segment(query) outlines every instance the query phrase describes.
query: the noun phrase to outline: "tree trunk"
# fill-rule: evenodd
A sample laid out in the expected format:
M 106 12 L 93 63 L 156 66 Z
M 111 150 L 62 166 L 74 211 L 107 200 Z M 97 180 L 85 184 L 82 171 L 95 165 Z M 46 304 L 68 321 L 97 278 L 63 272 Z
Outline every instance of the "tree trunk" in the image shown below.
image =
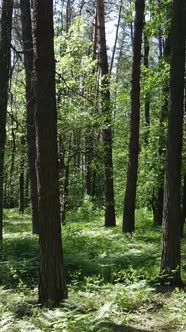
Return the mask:
M 6 207 L 10 208 L 15 207 L 14 191 L 14 187 L 15 185 L 13 179 L 12 181 L 15 168 L 15 164 L 16 148 L 16 137 L 15 132 L 17 128 L 14 128 L 13 125 L 13 121 L 11 118 L 12 132 L 12 141 L 10 145 L 11 145 L 11 161 L 9 174 L 8 189 L 7 203 Z
M 24 61 L 26 80 L 26 98 L 27 120 L 27 148 L 29 173 L 30 183 L 30 196 L 31 200 L 32 222 L 32 230 L 33 234 L 39 234 L 38 208 L 38 204 L 37 181 L 35 164 L 36 162 L 36 133 L 34 120 L 35 104 L 33 86 L 32 81 L 33 59 L 33 47 L 32 34 L 31 23 L 30 0 L 20 0 L 21 17 L 22 29 L 23 47 L 24 53 Z
M 63 200 L 62 219 L 62 223 L 66 222 L 65 221 L 66 215 L 67 210 L 68 212 L 69 194 L 69 173 L 70 169 L 69 165 L 69 161 L 67 161 L 67 163 L 65 167 L 64 178 L 64 185 L 63 183 L 64 187 Z
M 127 176 L 127 180 L 125 196 L 124 203 L 123 224 L 122 228 L 123 232 L 128 232 L 132 233 L 135 229 L 135 214 L 136 194 L 137 178 L 138 166 L 139 144 L 139 135 L 140 113 L 140 71 L 141 55 L 142 33 L 144 22 L 144 11 L 145 7 L 144 0 L 136 0 L 135 5 L 136 15 L 134 25 L 133 55 L 132 74 L 131 101 L 131 111 L 130 130 L 129 153 L 129 158 Z
M 34 55 L 34 76 L 33 74 L 35 100 L 36 104 L 36 140 L 37 162 L 37 177 L 39 200 L 39 216 L 40 232 L 39 236 L 40 244 L 40 261 L 39 284 L 39 302 L 43 305 L 51 306 L 58 305 L 63 299 L 67 297 L 67 290 L 65 285 L 62 247 L 61 236 L 60 211 L 59 196 L 58 165 L 57 140 L 57 118 L 55 94 L 55 65 L 53 40 L 54 36 L 53 25 L 53 0 L 33 0 L 33 33 Z
M 154 224 L 157 225 L 162 225 L 163 209 L 163 197 L 164 193 L 163 186 L 160 185 L 163 184 L 163 178 L 161 178 L 160 181 L 161 182 L 159 187 L 158 188 L 156 193 L 154 194 L 153 195 L 152 208 L 153 212 L 153 216 Z M 163 174 L 165 172 L 162 172 L 162 176 Z
M 186 174 L 184 174 L 183 181 L 183 193 L 181 208 L 181 218 L 180 233 L 180 234 L 183 239 L 184 233 L 184 227 L 186 216 Z
M 89 127 L 86 133 L 86 156 L 85 154 L 86 162 L 86 192 L 89 196 L 93 197 L 93 171 L 92 164 L 94 156 L 94 132 L 92 128 L 92 131 Z
M 26 208 L 29 207 L 30 197 L 30 193 L 29 191 L 30 187 L 29 189 L 30 184 L 29 177 L 29 171 L 27 168 L 26 172 L 25 181 L 25 188 L 24 193 L 25 191 L 24 195 L 25 199 L 24 202 L 25 200 L 25 206 Z
M 0 26 L 0 241 L 2 240 L 3 234 L 3 184 L 4 162 L 4 155 L 6 136 L 6 117 L 7 113 L 8 93 L 8 87 L 10 67 L 10 52 L 11 40 L 12 18 L 13 4 L 13 0 L 3 0 L 2 5 L 1 17 Z
M 145 95 L 145 123 L 146 127 L 145 138 L 145 143 L 148 144 L 149 129 L 150 125 L 150 97 L 148 91 Z M 149 66 L 149 42 L 148 37 L 146 33 L 144 33 L 144 65 L 147 70 Z
M 25 140 L 24 136 L 21 136 L 20 143 L 20 168 L 19 185 L 19 213 L 22 214 L 24 213 L 24 205 L 25 203 L 24 198 L 25 200 L 24 191 L 24 148 Z
M 161 262 L 161 271 L 162 283 L 167 280 L 170 284 L 178 286 L 182 285 L 180 270 L 180 257 L 181 253 L 180 234 L 181 215 L 180 206 L 181 171 L 182 144 L 183 132 L 183 108 L 184 86 L 185 54 L 184 25 L 184 17 L 183 12 L 184 4 L 184 0 L 173 0 L 173 14 L 172 23 L 171 46 L 171 60 L 170 83 L 169 108 L 168 121 L 167 163 L 166 166 L 164 193 L 163 218 L 163 235 L 162 240 L 163 244 Z
M 160 117 L 159 122 L 160 120 L 159 129 L 159 146 L 158 151 L 159 159 L 164 161 L 165 157 L 166 142 L 165 133 L 164 126 L 165 128 L 165 122 L 167 121 L 168 111 L 168 105 L 169 85 L 169 81 L 165 81 L 161 84 L 163 84 L 163 101 L 160 112 Z M 163 165 L 163 169 L 161 171 L 159 175 L 158 183 L 158 187 L 156 191 L 153 195 L 153 200 L 152 204 L 153 212 L 153 216 L 154 224 L 161 225 L 162 225 L 163 211 L 163 207 L 164 185 L 164 181 L 165 165 Z M 164 60 L 168 63 L 170 62 L 170 38 L 168 35 L 166 39 L 165 38 L 165 43 L 163 53 Z M 163 54 L 158 53 L 161 60 L 162 55 Z
M 120 0 L 119 8 L 118 19 L 117 25 L 116 28 L 116 33 L 115 38 L 114 45 L 112 53 L 110 68 L 110 76 L 112 73 L 114 61 L 116 51 L 117 41 L 118 43 L 119 30 L 121 18 L 121 14 L 123 5 L 122 1 L 124 0 Z
M 112 146 L 112 114 L 110 98 L 110 86 L 109 77 L 108 62 L 106 45 L 105 32 L 104 9 L 104 0 L 97 0 L 97 25 L 98 31 L 99 53 L 99 65 L 101 81 L 101 101 L 102 113 L 105 119 L 103 133 L 104 157 L 105 184 L 104 188 L 105 194 L 105 226 L 116 226 L 115 213 L 114 193 L 113 176 Z
M 70 134 L 68 145 L 67 154 L 65 159 L 65 151 L 62 140 L 63 139 L 61 136 L 61 144 L 60 159 L 60 163 L 62 167 L 61 171 L 62 171 L 62 195 L 62 202 L 61 206 L 62 208 L 61 215 L 61 219 L 62 223 L 65 223 L 66 215 L 67 210 L 68 212 L 69 204 L 69 186 L 70 168 L 71 150 L 71 144 L 72 144 L 71 140 L 71 136 Z M 66 163 L 65 161 L 66 158 Z

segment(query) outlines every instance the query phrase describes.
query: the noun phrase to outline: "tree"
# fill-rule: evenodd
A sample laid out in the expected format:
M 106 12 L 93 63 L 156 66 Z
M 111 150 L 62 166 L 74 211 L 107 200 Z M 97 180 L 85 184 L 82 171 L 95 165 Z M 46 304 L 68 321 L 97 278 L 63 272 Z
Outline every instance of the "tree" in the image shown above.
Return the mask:
M 32 215 L 32 232 L 36 234 L 40 233 L 39 232 L 38 211 L 38 204 L 37 183 L 36 170 L 35 166 L 36 158 L 36 135 L 34 118 L 35 106 L 34 94 L 32 82 L 33 58 L 33 45 L 32 36 L 31 19 L 30 4 L 30 0 L 20 0 L 21 17 L 22 29 L 23 49 L 24 53 L 24 62 L 26 81 L 26 95 L 27 125 L 27 136 L 28 158 L 29 175 L 30 183 L 30 192 Z
M 153 215 L 154 223 L 158 225 L 162 225 L 163 213 L 163 207 L 164 185 L 165 162 L 166 139 L 166 136 L 164 126 L 165 128 L 165 123 L 167 123 L 168 111 L 168 106 L 169 86 L 169 76 L 163 80 L 162 81 L 163 94 L 162 95 L 162 103 L 160 111 L 159 122 L 159 131 L 158 154 L 159 160 L 163 160 L 163 166 L 159 172 L 158 181 L 158 182 L 155 189 L 153 193 L 152 205 L 153 211 Z M 162 55 L 159 54 L 160 58 L 160 61 L 165 64 L 168 64 L 170 60 L 169 61 L 170 55 L 170 41 L 169 36 L 165 39 L 164 44 L 164 49 Z M 162 38 L 159 39 L 162 40 Z
M 104 161 L 105 181 L 104 185 L 105 197 L 105 226 L 116 226 L 115 213 L 114 193 L 113 176 L 113 172 L 112 149 L 112 114 L 110 96 L 110 90 L 109 73 L 107 53 L 106 44 L 105 32 L 104 11 L 104 0 L 97 0 L 96 4 L 97 14 L 98 44 L 99 42 L 99 65 L 101 84 L 101 103 L 102 113 L 104 117 L 103 139 L 104 151 Z
M 58 169 L 57 142 L 57 118 L 55 94 L 55 65 L 53 40 L 54 36 L 53 25 L 53 0 L 33 0 L 33 34 L 34 56 L 34 72 L 33 76 L 34 86 L 34 93 L 36 105 L 36 140 L 37 162 L 37 174 L 39 202 L 39 216 L 40 232 L 39 236 L 40 242 L 40 262 L 39 285 L 39 302 L 44 305 L 58 305 L 63 299 L 67 297 L 67 292 L 64 279 L 62 246 L 61 239 L 60 211 L 59 196 Z
M 146 128 L 145 139 L 145 143 L 148 144 L 148 139 L 150 123 L 150 102 L 149 93 L 147 92 L 144 99 L 145 99 L 145 106 L 144 104 L 145 112 L 145 122 Z M 147 71 L 148 71 L 149 63 L 149 42 L 148 37 L 145 31 L 144 34 L 144 66 Z
M 181 220 L 180 199 L 181 177 L 182 140 L 183 136 L 183 109 L 184 87 L 185 54 L 185 45 L 184 26 L 185 22 L 184 11 L 184 0 L 173 0 L 172 13 L 172 28 L 170 44 L 171 48 L 171 57 L 170 62 L 171 66 L 170 73 L 170 87 L 169 102 L 168 125 L 167 155 L 165 177 L 164 193 L 163 216 L 163 244 L 161 262 L 161 272 L 162 282 L 169 281 L 170 284 L 178 286 L 182 285 L 180 270 L 180 245 L 180 232 Z
M 2 222 L 3 224 L 3 185 L 4 163 L 4 156 L 6 136 L 6 117 L 7 113 L 8 93 L 8 87 L 10 71 L 10 55 L 11 37 L 12 23 L 13 1 L 11 0 L 3 0 L 2 5 L 2 10 L 0 30 L 0 240 L 2 240 L 3 234 L 2 236 L 3 227 Z
M 122 228 L 123 232 L 128 232 L 132 233 L 135 229 L 135 212 L 136 194 L 137 178 L 138 166 L 139 144 L 139 136 L 140 114 L 140 71 L 141 55 L 142 33 L 144 22 L 144 13 L 145 5 L 144 0 L 136 0 L 135 4 L 135 8 L 136 14 L 134 25 L 133 53 L 132 73 L 131 92 L 131 107 L 130 130 L 129 153 L 129 157 L 127 175 L 127 181 L 124 201 L 123 224 Z

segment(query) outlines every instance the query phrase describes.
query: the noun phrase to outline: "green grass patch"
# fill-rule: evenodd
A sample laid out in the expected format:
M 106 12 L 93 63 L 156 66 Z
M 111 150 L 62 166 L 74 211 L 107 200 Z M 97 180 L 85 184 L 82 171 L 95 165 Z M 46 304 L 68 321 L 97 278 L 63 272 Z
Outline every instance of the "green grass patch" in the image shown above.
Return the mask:
M 163 294 L 155 292 L 155 286 L 159 271 L 161 248 L 161 228 L 152 224 L 152 218 L 149 212 L 145 210 L 137 211 L 137 225 L 136 232 L 133 236 L 121 234 L 121 219 L 116 228 L 107 229 L 103 228 L 103 219 L 88 218 L 88 222 L 84 220 L 68 221 L 63 227 L 63 242 L 66 278 L 69 291 L 69 298 L 57 310 L 41 309 L 37 302 L 37 291 L 39 260 L 39 250 L 38 237 L 31 234 L 31 219 L 29 214 L 20 217 L 14 209 L 5 213 L 5 228 L 4 232 L 5 238 L 0 254 L 0 331 L 66 331 L 70 332 L 103 331 L 179 331 L 186 330 L 185 321 L 186 315 L 185 311 L 186 295 L 183 291 L 176 290 L 167 294 Z M 185 241 L 183 241 L 183 258 L 185 247 Z M 183 276 L 185 276 L 185 267 L 183 263 Z

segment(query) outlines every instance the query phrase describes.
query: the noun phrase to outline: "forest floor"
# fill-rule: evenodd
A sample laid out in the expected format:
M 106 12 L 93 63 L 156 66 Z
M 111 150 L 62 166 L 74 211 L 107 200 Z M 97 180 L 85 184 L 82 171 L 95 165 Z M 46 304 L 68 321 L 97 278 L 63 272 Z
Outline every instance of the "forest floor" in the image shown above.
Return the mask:
M 178 332 L 186 331 L 186 294 L 184 290 L 172 289 L 168 286 L 160 290 L 158 280 L 161 249 L 161 228 L 153 225 L 151 215 L 145 210 L 137 210 L 137 222 L 136 233 L 132 236 L 121 234 L 121 223 L 119 219 L 117 228 L 107 229 L 103 228 L 103 219 L 89 214 L 88 221 L 80 216 L 73 217 L 73 222 L 68 222 L 63 227 L 63 242 L 65 262 L 66 278 L 68 286 L 69 298 L 56 309 L 41 308 L 37 302 L 38 263 L 39 258 L 38 237 L 31 234 L 31 219 L 29 213 L 20 217 L 15 210 L 5 211 L 5 226 L 3 246 L 0 250 L 0 331 L 13 332 L 37 331 L 92 332 L 104 332 L 113 331 L 117 332 L 170 331 Z M 183 279 L 186 279 L 185 251 L 186 247 L 185 240 L 183 240 L 182 249 L 182 271 Z

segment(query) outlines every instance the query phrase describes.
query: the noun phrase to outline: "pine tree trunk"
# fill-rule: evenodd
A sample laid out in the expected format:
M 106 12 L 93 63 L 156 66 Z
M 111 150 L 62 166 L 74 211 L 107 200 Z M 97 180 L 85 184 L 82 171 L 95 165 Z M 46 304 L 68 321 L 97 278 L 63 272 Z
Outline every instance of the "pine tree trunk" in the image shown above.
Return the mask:
M 11 36 L 12 22 L 13 0 L 3 0 L 2 5 L 0 27 L 0 242 L 3 237 L 3 185 L 4 163 L 4 155 L 6 136 L 6 117 L 7 113 L 8 93 L 8 87 L 10 67 L 10 56 Z
M 163 196 L 164 192 L 163 187 L 160 186 L 157 191 L 158 192 L 153 195 L 152 210 L 153 208 L 153 216 L 154 224 L 157 225 L 162 225 L 163 211 Z M 162 180 L 163 183 L 163 178 L 159 180 Z
M 186 174 L 184 174 L 183 181 L 183 193 L 181 208 L 181 218 L 180 233 L 180 234 L 183 239 L 184 233 L 184 227 L 186 216 Z
M 85 157 L 86 163 L 86 192 L 89 196 L 93 197 L 93 172 L 92 163 L 94 155 L 94 143 L 93 139 L 94 139 L 93 135 L 94 133 L 93 128 L 91 131 L 91 128 L 88 128 L 88 130 L 86 133 L 86 153 Z
M 135 214 L 136 194 L 137 178 L 138 166 L 139 144 L 139 135 L 140 113 L 140 71 L 141 55 L 142 33 L 144 22 L 144 9 L 145 7 L 144 0 L 136 0 L 135 5 L 136 15 L 134 25 L 133 55 L 132 74 L 131 101 L 131 109 L 130 130 L 129 153 L 129 158 L 127 176 L 127 181 L 125 195 L 124 203 L 123 224 L 122 228 L 123 232 L 128 232 L 132 233 L 135 229 Z
M 163 245 L 161 263 L 161 271 L 162 283 L 167 280 L 170 284 L 178 286 L 182 285 L 180 270 L 180 257 L 181 253 L 180 232 L 181 217 L 180 204 L 181 174 L 182 143 L 183 133 L 183 108 L 184 86 L 185 54 L 184 25 L 184 17 L 183 12 L 184 4 L 184 0 L 173 0 L 173 16 L 172 23 L 171 46 L 171 60 L 170 83 L 169 108 L 168 121 L 167 163 L 166 167 L 164 193 L 163 220 L 163 236 L 162 241 Z
M 55 94 L 55 65 L 53 40 L 54 36 L 53 25 L 53 0 L 33 0 L 33 16 L 34 20 L 33 25 L 34 63 L 34 90 L 36 106 L 36 140 L 37 162 L 37 178 L 39 198 L 39 216 L 40 232 L 39 236 L 40 244 L 40 262 L 39 285 L 39 302 L 43 305 L 51 306 L 58 305 L 63 299 L 67 297 L 67 292 L 64 279 L 64 273 L 63 258 L 61 236 L 60 211 L 59 196 L 58 165 L 57 138 L 57 118 Z
M 145 123 L 146 127 L 145 138 L 145 143 L 148 144 L 149 129 L 150 125 L 150 97 L 148 91 L 145 95 Z M 147 36 L 145 32 L 144 35 L 144 65 L 147 70 L 149 66 L 149 49 L 150 49 L 149 45 L 149 41 Z
M 104 161 L 105 183 L 104 187 L 105 199 L 105 226 L 116 226 L 115 213 L 114 193 L 113 176 L 112 146 L 112 114 L 110 98 L 110 89 L 109 74 L 107 53 L 106 44 L 105 33 L 104 10 L 104 0 L 97 0 L 97 22 L 99 49 L 99 65 L 101 81 L 101 100 L 102 114 L 105 116 L 103 133 L 104 157 Z
M 163 101 L 160 112 L 159 137 L 159 146 L 158 151 L 159 159 L 163 160 L 164 165 L 159 175 L 158 182 L 158 186 L 153 196 L 152 209 L 153 207 L 153 216 L 154 224 L 161 225 L 162 225 L 163 211 L 163 207 L 164 185 L 165 161 L 165 156 L 166 142 L 164 126 L 165 128 L 165 122 L 167 121 L 168 113 L 168 103 L 169 87 L 169 83 L 170 82 L 166 81 L 162 83 L 164 84 L 163 88 Z M 163 54 L 164 59 L 168 64 L 170 60 L 170 40 L 168 35 L 165 41 L 165 44 Z M 159 55 L 160 59 L 162 56 L 160 53 Z
M 16 141 L 15 128 L 13 128 L 13 120 L 12 123 L 12 135 L 11 152 L 11 162 L 9 175 L 7 193 L 8 191 L 7 202 L 7 206 L 8 208 L 12 208 L 15 207 L 14 192 L 14 187 L 15 185 L 13 179 L 12 181 L 13 177 L 15 168 L 15 163 L 16 145 Z
M 20 143 L 20 168 L 19 185 L 19 213 L 22 214 L 24 213 L 25 200 L 24 191 L 24 158 L 24 148 L 25 140 L 24 136 L 21 136 Z
M 28 152 L 27 150 L 28 157 L 28 161 L 30 184 L 30 196 L 31 200 L 32 222 L 32 231 L 34 235 L 39 233 L 38 199 L 36 170 L 35 166 L 36 160 L 36 133 L 34 120 L 35 104 L 33 86 L 32 81 L 33 59 L 33 45 L 32 36 L 31 19 L 30 4 L 30 0 L 20 0 L 21 17 L 22 29 L 23 47 L 24 53 L 24 62 L 26 78 L 26 98 L 27 120 L 27 142 Z

